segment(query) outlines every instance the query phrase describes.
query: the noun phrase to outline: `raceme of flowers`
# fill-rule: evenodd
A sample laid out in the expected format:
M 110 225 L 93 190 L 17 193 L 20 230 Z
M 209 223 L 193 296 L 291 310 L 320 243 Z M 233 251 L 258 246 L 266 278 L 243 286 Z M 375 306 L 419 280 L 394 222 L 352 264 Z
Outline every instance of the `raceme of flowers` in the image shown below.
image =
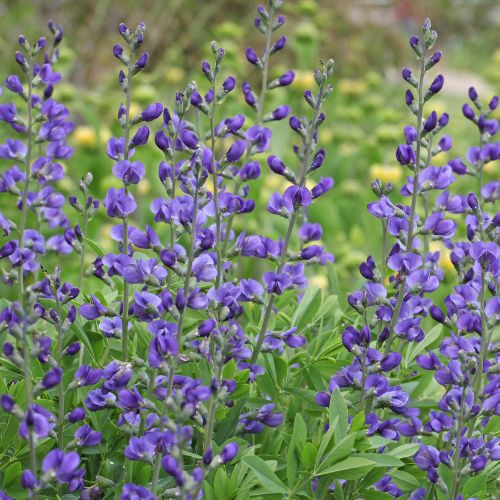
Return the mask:
M 210 60 L 202 62 L 198 83 L 189 83 L 170 105 L 156 101 L 133 117 L 134 86 L 149 62 L 143 23 L 132 29 L 121 23 L 112 54 L 119 64 L 118 82 L 123 96 L 117 114 L 121 134 L 108 140 L 106 163 L 117 181 L 101 201 L 93 197 L 91 173 L 80 179 L 80 195 L 65 196 L 57 190 L 73 151 L 65 142 L 73 127 L 69 110 L 55 98 L 61 77 L 56 68 L 64 29 L 49 22 L 50 36 L 32 43 L 21 35 L 15 56 L 20 72 L 4 80 L 13 101 L 0 103 L 0 117 L 13 136 L 0 145 L 2 210 L 0 214 L 2 279 L 9 295 L 0 312 L 5 380 L 1 404 L 10 434 L 7 449 L 13 457 L 4 469 L 4 499 L 36 497 L 149 499 L 160 498 L 241 498 L 270 494 L 292 498 L 319 498 L 342 491 L 342 498 L 358 498 L 379 492 L 412 498 L 463 498 L 462 489 L 487 491 L 498 475 L 500 398 L 498 347 L 499 217 L 491 208 L 500 195 L 499 181 L 484 183 L 484 166 L 500 158 L 497 121 L 489 116 L 498 107 L 498 97 L 485 104 L 472 87 L 462 113 L 477 128 L 478 144 L 441 168 L 432 165 L 435 155 L 452 149 L 447 113 L 437 116 L 431 99 L 444 88 L 441 74 L 428 83 L 430 70 L 441 61 L 441 52 L 432 50 L 437 38 L 427 19 L 420 35 L 409 40 L 420 67 L 415 73 L 406 67 L 402 74 L 409 87 L 404 100 L 413 117 L 396 152 L 396 160 L 409 174 L 400 191 L 405 203 L 391 201 L 392 186 L 376 180 L 372 185 L 376 200 L 367 207 L 381 227 L 381 259 L 370 256 L 358 268 L 366 283 L 348 296 L 349 310 L 337 325 L 326 319 L 337 306 L 332 298 L 323 301 L 319 313 L 303 321 L 305 311 L 313 309 L 314 288 L 308 286 L 307 267 L 331 265 L 334 257 L 321 246 L 322 225 L 309 219 L 308 207 L 333 188 L 333 180 L 320 174 L 327 155 L 318 143 L 318 131 L 325 120 L 324 104 L 332 92 L 333 60 L 314 71 L 315 87 L 304 92 L 303 115 L 286 104 L 270 109 L 268 96 L 293 83 L 293 70 L 271 79 L 273 61 L 286 46 L 287 37 L 275 35 L 285 25 L 281 0 L 269 0 L 267 7 L 259 6 L 255 25 L 263 38 L 264 52 L 248 48 L 245 55 L 261 80 L 254 86 L 224 72 L 225 50 L 213 41 Z M 265 209 L 283 230 L 277 237 L 238 229 L 254 216 L 253 182 L 262 175 L 282 178 L 283 190 L 271 194 Z M 284 161 L 272 152 L 272 122 L 286 119 L 295 135 L 294 161 Z M 458 276 L 443 304 L 434 303 L 433 292 L 444 285 L 439 253 L 431 250 L 436 239 L 448 248 Z M 99 210 L 110 219 L 114 253 L 104 253 L 89 237 L 89 227 Z M 338 343 L 329 358 L 330 381 L 309 371 L 325 340 Z M 152 168 L 157 168 L 162 197 L 140 200 L 138 185 Z M 66 280 L 64 267 L 46 268 L 46 253 L 55 253 L 80 270 L 75 285 Z M 224 102 L 242 92 L 248 114 L 224 115 Z M 478 191 L 454 195 L 452 185 L 457 176 L 475 177 Z M 156 167 L 137 159 L 147 147 L 158 150 L 164 158 Z M 418 398 L 430 385 L 439 396 L 433 406 Z M 145 205 L 149 209 L 145 224 L 137 214 Z M 458 229 L 464 213 L 466 242 Z M 298 301 L 298 312 L 287 312 Z M 99 350 L 89 339 L 99 338 Z M 249 260 L 253 271 L 244 271 Z

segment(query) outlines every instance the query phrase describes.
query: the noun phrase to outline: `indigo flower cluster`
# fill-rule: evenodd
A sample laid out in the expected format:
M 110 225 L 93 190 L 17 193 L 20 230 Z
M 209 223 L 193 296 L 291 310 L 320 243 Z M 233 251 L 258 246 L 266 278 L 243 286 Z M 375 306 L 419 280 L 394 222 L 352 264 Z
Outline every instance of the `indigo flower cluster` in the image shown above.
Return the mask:
M 438 492 L 452 498 L 460 498 L 461 487 L 470 475 L 480 475 L 489 462 L 500 459 L 498 439 L 488 425 L 493 415 L 498 415 L 498 346 L 492 333 L 499 323 L 498 275 L 499 247 L 498 216 L 487 215 L 487 203 L 494 203 L 500 195 L 498 180 L 483 185 L 484 165 L 499 158 L 499 143 L 493 141 L 498 129 L 498 121 L 488 117 L 498 104 L 498 97 L 494 97 L 487 106 L 482 104 L 474 88 L 469 89 L 469 96 L 476 110 L 466 103 L 463 108 L 464 116 L 475 123 L 479 133 L 479 145 L 469 148 L 466 161 L 456 158 L 439 167 L 433 166 L 433 157 L 452 148 L 452 139 L 441 132 L 448 126 L 449 116 L 429 109 L 433 97 L 443 89 L 444 79 L 440 73 L 428 84 L 426 80 L 427 72 L 441 61 L 441 51 L 432 51 L 438 36 L 426 19 L 420 36 L 411 36 L 410 43 L 420 65 L 417 73 L 405 67 L 401 75 L 410 87 L 405 94 L 405 104 L 416 119 L 415 124 L 404 127 L 405 142 L 396 147 L 396 161 L 410 172 L 399 193 L 410 200 L 408 204 L 394 202 L 389 198 L 394 186 L 375 180 L 372 189 L 378 200 L 368 205 L 368 212 L 380 221 L 382 232 L 381 257 L 378 265 L 371 255 L 359 267 L 360 274 L 366 281 L 362 288 L 349 295 L 348 303 L 360 317 L 342 332 L 342 344 L 352 355 L 352 363 L 342 368 L 330 380 L 327 391 L 317 393 L 316 402 L 328 408 L 333 391 L 345 391 L 349 406 L 362 414 L 367 427 L 366 436 L 382 436 L 387 442 L 404 440 L 421 445 L 414 456 L 415 465 L 427 473 L 428 486 L 417 488 L 409 495 L 412 499 L 435 498 Z M 430 246 L 440 239 L 458 273 L 458 283 L 444 301 L 446 312 L 433 302 L 433 294 L 444 280 L 444 273 L 438 265 L 440 254 Z M 412 383 L 418 370 L 433 370 L 435 379 L 423 378 L 421 383 L 430 384 L 441 397 L 436 408 L 428 410 L 411 397 Z M 473 191 L 466 195 L 452 194 L 451 188 L 456 176 L 469 175 L 478 178 L 478 197 Z M 389 473 L 376 484 L 376 488 L 395 497 L 404 495 Z M 465 214 L 467 242 L 453 240 L 457 229 L 456 214 Z M 344 486 L 346 493 L 357 495 L 360 481 L 348 481 Z M 439 354 L 433 350 L 423 353 L 440 338 Z M 432 320 L 444 326 L 431 329 Z M 379 452 L 386 453 L 384 446 Z
M 10 75 L 4 83 L 14 102 L 0 104 L 0 119 L 10 126 L 12 137 L 0 145 L 1 192 L 16 199 L 0 212 L 2 281 L 8 293 L 0 308 L 2 417 L 7 429 L 0 439 L 0 452 L 12 456 L 0 464 L 3 498 L 60 498 L 180 499 L 265 497 L 306 498 L 485 498 L 494 493 L 500 458 L 499 299 L 499 217 L 493 207 L 500 195 L 499 181 L 485 182 L 488 165 L 500 159 L 496 96 L 486 104 L 472 87 L 462 113 L 477 130 L 478 141 L 466 154 L 438 167 L 438 155 L 453 150 L 448 114 L 432 110 L 433 98 L 443 90 L 444 76 L 434 74 L 442 56 L 429 19 L 410 41 L 419 68 L 401 71 L 407 85 L 405 104 L 411 116 L 394 159 L 408 175 L 398 194 L 390 183 L 372 182 L 375 199 L 367 208 L 381 232 L 381 247 L 358 266 L 364 284 L 346 297 L 350 310 L 342 312 L 335 294 L 327 297 L 309 282 L 310 268 L 332 273 L 333 255 L 322 246 L 323 230 L 310 207 L 333 188 L 333 179 L 325 175 L 327 152 L 319 145 L 319 131 L 326 120 L 325 103 L 332 93 L 333 60 L 321 63 L 295 114 L 283 93 L 294 81 L 295 73 L 273 63 L 287 46 L 281 0 L 258 6 L 255 27 L 262 36 L 261 49 L 249 48 L 244 53 L 253 73 L 244 83 L 226 71 L 225 50 L 215 41 L 195 80 L 177 92 L 172 103 L 152 102 L 135 113 L 137 84 L 149 68 L 145 25 L 118 25 L 120 41 L 110 51 L 117 62 L 122 101 L 116 112 L 116 134 L 107 141 L 104 163 L 115 181 L 101 201 L 94 196 L 91 172 L 79 180 L 79 191 L 66 197 L 56 189 L 73 154 L 65 139 L 73 128 L 67 108 L 52 97 L 61 77 L 57 66 L 64 29 L 50 22 L 50 38 L 31 43 L 21 35 L 15 58 L 22 76 Z M 278 180 L 261 210 L 278 231 L 267 235 L 268 225 L 253 231 L 259 210 L 261 177 Z M 110 222 L 108 253 L 91 239 L 96 216 Z M 289 152 L 273 146 L 273 131 L 287 126 L 294 142 Z M 445 252 L 457 273 L 451 286 L 439 264 Z M 475 178 L 476 188 L 457 194 L 458 177 Z M 228 114 L 226 102 L 239 97 L 247 113 Z M 78 269 L 76 286 L 67 280 L 66 263 Z M 153 171 L 157 186 L 152 197 L 144 195 Z
M 2 174 L 2 191 L 17 198 L 18 222 L 1 216 L 4 237 L 18 236 L 2 245 L 1 257 L 11 262 L 2 280 L 19 291 L 18 299 L 1 311 L 0 323 L 12 339 L 3 343 L 4 356 L 20 375 L 25 389 L 24 399 L 16 391 L 2 396 L 2 409 L 19 420 L 19 436 L 28 443 L 30 459 L 19 480 L 32 498 L 79 491 L 82 498 L 100 498 L 120 487 L 120 499 L 169 497 L 202 498 L 204 481 L 216 469 L 245 452 L 245 438 L 282 425 L 283 415 L 265 393 L 258 398 L 263 402 L 257 406 L 247 398 L 259 376 L 264 373 L 264 355 L 278 356 L 306 345 L 305 335 L 294 327 L 282 332 L 271 327 L 277 296 L 301 294 L 307 284 L 305 264 L 332 262 L 333 257 L 318 244 L 308 244 L 321 239 L 321 225 L 308 222 L 307 208 L 334 185 L 329 177 L 316 178 L 326 153 L 317 148 L 318 130 L 325 118 L 322 107 L 331 90 L 332 60 L 315 72 L 316 89 L 304 94 L 310 117 L 291 116 L 289 124 L 298 137 L 295 166 L 289 165 L 270 153 L 272 130 L 265 124 L 287 118 L 292 111 L 286 104 L 267 111 L 266 94 L 293 83 L 293 70 L 270 80 L 271 59 L 286 46 L 286 36 L 274 39 L 274 33 L 285 24 L 280 1 L 271 0 L 267 8 L 259 6 L 255 25 L 265 38 L 265 50 L 259 57 L 253 49 L 246 49 L 246 59 L 260 70 L 260 92 L 244 81 L 241 86 L 245 100 L 255 113 L 249 120 L 243 113 L 223 118 L 223 102 L 237 92 L 237 78 L 223 75 L 225 50 L 212 42 L 212 60 L 201 63 L 203 86 L 193 82 L 177 94 L 171 109 L 156 101 L 132 117 L 135 82 L 150 60 L 143 48 L 146 28 L 142 23 L 133 30 L 120 23 L 121 41 L 111 51 L 122 67 L 117 78 L 124 97 L 117 113 L 121 134 L 108 140 L 107 151 L 117 186 L 109 188 L 101 204 L 113 224 L 109 235 L 116 243 L 115 253 L 100 254 L 89 264 L 89 252 L 99 248 L 88 240 L 88 228 L 101 203 L 91 195 L 92 174 L 80 180 L 81 196 L 71 195 L 68 200 L 80 221 L 73 225 L 62 210 L 66 199 L 52 185 L 63 177 L 63 167 L 57 161 L 72 155 L 64 140 L 73 128 L 67 109 L 52 98 L 54 86 L 62 77 L 54 70 L 63 30 L 51 23 L 52 41 L 48 45 L 43 37 L 33 46 L 22 36 L 16 59 L 26 79 L 25 85 L 15 74 L 7 78 L 6 87 L 24 102 L 24 114 L 13 104 L 1 104 L 1 116 L 23 140 L 13 138 L 0 147 L 1 157 L 15 164 Z M 266 210 L 286 220 L 287 232 L 279 239 L 233 229 L 235 218 L 248 217 L 257 205 L 251 196 L 251 183 L 269 166 L 269 175 L 281 175 L 290 183 L 284 192 L 272 194 Z M 140 227 L 136 215 L 140 207 L 137 187 L 151 167 L 134 157 L 152 141 L 163 156 L 157 172 L 164 195 L 149 201 L 149 223 Z M 65 281 L 60 266 L 49 272 L 40 259 L 48 251 L 79 254 L 79 287 Z M 218 414 L 237 409 L 232 425 L 233 440 L 214 439 Z M 241 319 L 251 303 L 260 314 L 259 331 L 249 332 Z M 264 272 L 242 277 L 237 262 L 249 259 L 263 261 Z M 83 338 L 90 332 L 101 334 L 104 353 L 97 359 Z M 64 230 L 45 240 L 45 227 Z M 104 427 L 112 424 L 116 436 L 104 438 Z M 114 465 L 116 446 L 123 457 L 120 468 Z M 99 455 L 97 467 L 89 457 Z M 105 292 L 95 292 L 97 282 Z M 305 182 L 315 178 L 312 189 Z

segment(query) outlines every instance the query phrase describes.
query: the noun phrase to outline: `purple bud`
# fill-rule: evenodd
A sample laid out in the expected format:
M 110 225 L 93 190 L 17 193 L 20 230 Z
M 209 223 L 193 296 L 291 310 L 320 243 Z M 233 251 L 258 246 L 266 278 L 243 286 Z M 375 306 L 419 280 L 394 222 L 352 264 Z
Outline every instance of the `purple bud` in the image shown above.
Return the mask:
M 435 306 L 436 305 L 432 305 L 429 309 L 430 314 L 432 318 L 436 321 L 440 323 L 443 323 L 445 319 L 445 315 L 444 314 L 439 307 Z
M 246 142 L 242 140 L 239 140 L 232 144 L 226 154 L 226 160 L 229 162 L 236 162 L 240 160 L 244 153 L 246 149 Z
M 21 486 L 25 489 L 33 490 L 36 486 L 37 481 L 35 476 L 31 470 L 27 469 L 22 472 L 21 477 Z
M 465 117 L 470 120 L 473 120 L 475 116 L 475 114 L 473 110 L 469 104 L 464 104 L 462 108 L 462 112 Z
M 435 111 L 432 111 L 432 112 L 425 122 L 424 125 L 423 129 L 424 133 L 428 133 L 430 132 L 436 127 L 437 123 L 437 115 Z
M 275 120 L 281 120 L 285 118 L 289 115 L 290 111 L 290 107 L 286 105 L 282 105 L 272 111 L 272 119 Z
M 397 367 L 401 362 L 402 357 L 401 353 L 397 352 L 392 352 L 382 359 L 380 363 L 381 365 L 382 370 L 385 372 L 389 371 Z
M 267 162 L 271 170 L 275 173 L 279 175 L 283 175 L 286 171 L 286 168 L 281 159 L 274 155 L 272 155 L 267 158 Z
M 225 92 L 229 92 L 233 90 L 235 86 L 236 82 L 235 78 L 233 76 L 229 76 L 223 83 L 223 85 L 222 85 Z
M 148 140 L 150 131 L 148 127 L 146 126 L 141 126 L 136 132 L 131 142 L 136 146 L 142 146 L 146 144 Z
M 5 394 L 3 394 L 0 399 L 0 404 L 3 410 L 4 411 L 10 413 L 12 412 L 15 403 L 13 398 L 9 395 Z
M 478 94 L 475 88 L 471 86 L 470 88 L 469 86 L 468 95 L 470 100 L 475 101 L 478 99 Z
M 60 368 L 56 367 L 48 371 L 43 378 L 41 383 L 44 389 L 49 389 L 59 384 L 61 380 L 62 376 L 62 371 Z
M 112 51 L 114 56 L 119 59 L 123 54 L 123 47 L 119 44 L 115 44 L 113 47 Z
M 408 67 L 404 67 L 402 71 L 402 76 L 404 80 L 409 82 L 409 81 L 412 77 L 412 73 L 410 69 Z
M 318 394 L 317 392 L 315 399 L 317 404 L 322 407 L 329 407 L 330 403 L 330 395 L 324 392 L 319 392 Z
M 138 58 L 135 64 L 135 67 L 140 70 L 142 70 L 148 64 L 149 58 L 149 54 L 146 52 L 145 52 Z
M 499 102 L 499 98 L 498 96 L 494 96 L 491 100 L 489 104 L 489 109 L 493 111 L 494 110 L 498 107 Z
M 162 113 L 163 109 L 163 105 L 161 103 L 157 102 L 157 103 L 152 104 L 145 108 L 141 115 L 142 120 L 143 120 L 147 122 L 152 121 L 159 117 Z
M 437 94 L 442 88 L 444 84 L 444 76 L 440 74 L 439 75 L 435 77 L 429 88 L 429 91 L 433 94 Z
M 302 129 L 302 125 L 299 118 L 296 116 L 291 116 L 289 120 L 289 124 L 293 131 L 298 131 Z
M 413 93 L 408 89 L 405 94 L 405 101 L 407 106 L 411 106 L 415 101 Z
M 285 73 L 279 77 L 278 81 L 280 86 L 286 86 L 290 85 L 293 81 L 295 77 L 295 73 L 294 72 L 290 70 Z
M 476 195 L 472 192 L 470 192 L 467 196 L 467 201 L 469 206 L 472 210 L 476 210 L 479 208 L 479 204 Z
M 167 136 L 163 130 L 159 130 L 155 135 L 155 143 L 158 148 L 162 151 L 166 151 L 168 149 L 169 145 L 169 141 Z
M 67 417 L 69 422 L 71 423 L 75 423 L 81 421 L 85 418 L 86 414 L 84 409 L 80 407 L 77 407 L 70 412 Z
M 249 48 L 246 49 L 245 54 L 247 59 L 249 63 L 256 65 L 259 61 L 259 59 L 256 53 L 253 49 L 249 47 Z
M 447 113 L 443 113 L 440 117 L 438 121 L 438 125 L 441 127 L 445 127 L 449 122 L 449 114 Z
M 238 453 L 238 445 L 235 443 L 231 442 L 226 445 L 221 452 L 219 456 L 222 464 L 227 464 L 225 463 L 229 462 L 235 458 Z

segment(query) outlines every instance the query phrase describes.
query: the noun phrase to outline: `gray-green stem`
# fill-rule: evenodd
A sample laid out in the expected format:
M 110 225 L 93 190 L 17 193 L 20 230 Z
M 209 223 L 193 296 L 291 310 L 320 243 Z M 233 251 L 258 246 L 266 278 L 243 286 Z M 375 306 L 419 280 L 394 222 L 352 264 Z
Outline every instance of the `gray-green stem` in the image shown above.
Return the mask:
M 414 227 L 416 211 L 416 207 L 418 196 L 418 179 L 421 155 L 421 138 L 424 103 L 423 84 L 425 72 L 425 53 L 421 56 L 420 74 L 418 92 L 417 135 L 416 155 L 415 168 L 413 179 L 413 187 L 411 207 L 410 211 L 408 235 L 406 246 L 406 252 L 411 251 L 414 237 Z M 398 298 L 389 327 L 389 334 L 384 347 L 384 357 L 389 353 L 395 336 L 394 328 L 398 319 L 405 293 L 406 283 L 406 276 L 402 280 L 398 289 Z
M 314 110 L 312 120 L 309 125 L 307 135 L 303 160 L 298 186 L 301 188 L 304 186 L 312 148 L 314 128 L 319 112 L 323 98 L 323 85 L 322 83 Z M 257 342 L 254 348 L 251 360 L 251 365 L 257 361 L 263 343 L 274 304 L 275 297 L 272 293 L 268 294 L 264 312 L 264 316 L 261 325 Z M 299 210 L 295 208 L 290 218 L 287 231 L 281 253 L 280 254 L 276 271 L 277 274 L 281 273 L 286 263 L 287 252 Z
M 198 198 L 199 188 L 196 186 L 194 201 L 192 228 L 186 273 L 184 279 L 184 286 L 183 293 L 185 306 L 180 312 L 177 328 L 177 334 L 176 336 L 179 354 L 181 351 L 182 343 L 182 332 L 184 323 L 185 311 L 187 304 L 187 300 L 189 293 L 189 285 L 191 277 L 196 239 L 196 231 L 198 211 Z M 160 425 L 160 431 L 163 431 L 165 427 L 165 421 L 168 410 L 168 402 L 173 386 L 173 381 L 178 361 L 178 355 L 173 356 L 172 363 L 169 369 L 169 375 L 167 383 L 166 394 L 163 403 Z M 156 494 L 162 457 L 159 451 L 156 456 L 153 471 L 152 488 L 153 494 Z M 196 183 L 198 186 L 198 178 Z
M 266 34 L 265 57 L 262 72 L 262 77 L 260 94 L 258 100 L 258 107 L 256 119 L 256 125 L 260 126 L 262 124 L 262 120 L 264 108 L 264 104 L 267 91 L 268 82 L 269 54 L 271 43 L 272 30 L 268 30 Z M 227 220 L 224 239 L 222 246 L 222 254 L 225 255 L 229 241 L 231 231 L 235 213 L 231 213 Z M 235 193 L 238 193 L 242 183 L 241 178 L 239 177 L 235 184 Z M 272 7 L 269 14 L 269 25 L 272 25 L 274 10 Z M 248 148 L 245 157 L 245 163 L 250 158 L 251 152 L 251 148 Z
M 29 69 L 27 73 L 28 91 L 27 99 L 28 113 L 27 139 L 28 141 L 25 162 L 25 180 L 23 190 L 21 213 L 21 218 L 19 228 L 19 250 L 24 250 L 24 234 L 26 227 L 28 212 L 28 206 L 27 201 L 31 172 L 31 160 L 33 145 L 33 111 L 32 106 L 33 78 L 31 66 L 31 58 L 28 56 L 28 63 Z M 30 350 L 28 344 L 28 335 L 26 323 L 26 318 L 23 318 L 23 354 L 24 358 L 23 367 L 23 374 L 25 389 L 26 400 L 28 408 L 32 404 L 33 400 L 32 386 L 30 372 Z M 36 451 L 32 432 L 30 428 L 28 438 L 31 470 L 35 475 L 37 470 L 36 461 Z M 19 271 L 19 303 L 25 315 L 25 286 L 22 262 Z M 33 496 L 36 500 L 36 491 L 34 491 Z
M 124 133 L 124 159 L 127 160 L 129 156 L 128 149 L 130 130 L 130 112 L 131 100 L 132 78 L 132 72 L 134 56 L 134 50 L 131 48 L 127 69 L 126 111 Z M 129 340 L 128 321 L 129 298 L 130 290 L 129 283 L 123 278 L 123 300 L 122 323 L 122 353 L 123 361 L 127 361 L 129 356 Z M 123 222 L 123 251 L 128 254 L 129 241 L 128 236 L 128 217 L 124 215 Z M 125 190 L 128 195 L 128 189 L 125 185 Z
M 61 375 L 61 380 L 58 385 L 58 416 L 57 439 L 58 449 L 64 449 L 64 424 L 65 394 L 64 389 L 63 378 Z M 62 315 L 61 307 L 58 296 L 58 291 L 57 288 L 54 292 L 55 297 L 57 318 L 56 323 L 56 327 L 58 336 L 57 353 L 57 365 L 62 371 L 63 348 L 64 336 L 62 326 Z

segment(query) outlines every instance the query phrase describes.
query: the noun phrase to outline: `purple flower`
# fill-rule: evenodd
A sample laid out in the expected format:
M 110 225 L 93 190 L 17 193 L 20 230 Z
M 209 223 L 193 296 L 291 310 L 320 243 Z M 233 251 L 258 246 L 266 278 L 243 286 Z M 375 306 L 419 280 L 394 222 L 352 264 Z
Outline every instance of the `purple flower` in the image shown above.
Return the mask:
M 147 122 L 152 121 L 159 117 L 162 114 L 163 110 L 163 106 L 161 103 L 157 102 L 157 103 L 152 104 L 145 108 L 141 114 L 141 119 Z
M 237 456 L 238 452 L 238 446 L 236 443 L 230 442 L 223 448 L 219 455 L 220 460 L 222 464 L 225 464 L 231 461 Z
M 144 177 L 145 173 L 145 169 L 144 165 L 140 162 L 131 162 L 127 160 L 121 160 L 114 165 L 113 169 L 113 173 L 115 176 L 123 181 L 125 185 L 134 184 L 138 184 L 140 180 Z
M 133 197 L 130 193 L 126 192 L 124 188 L 117 189 L 113 188 L 110 188 L 107 193 L 102 205 L 106 207 L 108 216 L 113 217 L 124 218 L 136 211 L 137 205 Z
M 74 434 L 74 437 L 78 446 L 86 447 L 87 446 L 94 446 L 100 443 L 102 439 L 102 435 L 98 432 L 91 429 L 89 425 L 85 424 L 77 429 Z
M 138 499 L 145 500 L 156 500 L 156 496 L 148 489 L 144 487 L 129 483 L 125 483 L 123 487 L 120 498 L 120 500 L 140 500 Z

